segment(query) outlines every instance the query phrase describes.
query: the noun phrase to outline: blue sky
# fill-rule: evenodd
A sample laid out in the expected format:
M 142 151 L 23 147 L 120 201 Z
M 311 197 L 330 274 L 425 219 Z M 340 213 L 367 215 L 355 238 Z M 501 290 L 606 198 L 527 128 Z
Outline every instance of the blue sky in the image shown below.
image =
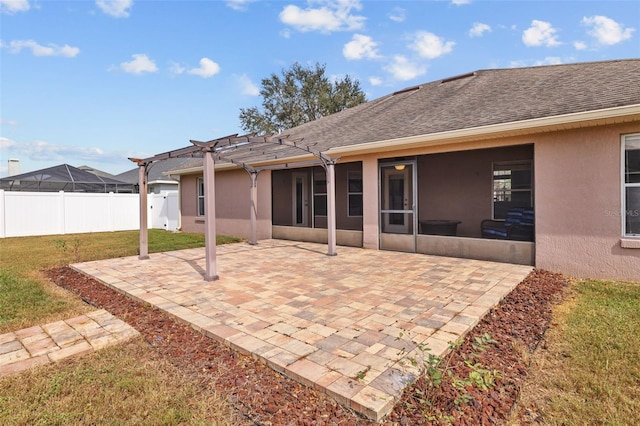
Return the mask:
M 636 1 L 382 1 L 346 0 L 270 1 L 233 0 L 221 1 L 85 0 L 80 1 L 0 0 L 0 176 L 6 176 L 8 158 L 19 158 L 21 173 L 63 163 L 91 166 L 115 174 L 133 168 L 127 157 L 144 157 L 189 145 L 189 139 L 206 140 L 241 132 L 238 109 L 260 105 L 259 81 L 297 61 L 305 65 L 326 64 L 327 75 L 340 77 L 347 74 L 359 80 L 369 100 L 409 86 L 477 70 L 640 57 L 640 2 Z

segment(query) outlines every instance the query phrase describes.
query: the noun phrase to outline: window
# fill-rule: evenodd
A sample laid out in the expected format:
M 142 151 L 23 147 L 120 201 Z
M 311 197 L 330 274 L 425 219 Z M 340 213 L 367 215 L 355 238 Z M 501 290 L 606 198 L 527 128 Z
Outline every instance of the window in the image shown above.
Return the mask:
M 362 191 L 363 185 L 361 172 L 348 172 L 348 217 L 359 217 L 363 216 L 363 200 Z
M 493 219 L 498 220 L 505 219 L 509 209 L 516 207 L 532 208 L 532 168 L 531 161 L 515 161 L 513 162 L 503 162 L 493 163 L 493 179 L 492 186 L 493 196 Z
M 197 181 L 197 215 L 200 216 L 204 216 L 205 214 L 205 208 L 204 183 L 204 179 L 202 178 L 198 178 Z
M 623 137 L 623 179 L 622 186 L 623 192 L 622 196 L 623 216 L 623 236 L 640 236 L 640 133 L 633 135 L 628 135 Z
M 314 216 L 327 216 L 327 189 L 326 174 L 324 170 L 320 169 L 314 169 L 313 174 L 313 189 L 314 211 Z

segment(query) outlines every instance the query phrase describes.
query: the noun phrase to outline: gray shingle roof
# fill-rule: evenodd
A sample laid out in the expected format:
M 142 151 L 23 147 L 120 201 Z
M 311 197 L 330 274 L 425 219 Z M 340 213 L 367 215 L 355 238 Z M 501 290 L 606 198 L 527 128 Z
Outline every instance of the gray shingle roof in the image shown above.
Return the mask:
M 446 132 L 560 116 L 575 113 L 596 111 L 625 106 L 640 106 L 640 59 L 606 61 L 520 68 L 481 70 L 408 88 L 282 132 L 292 139 L 304 138 L 302 145 L 312 145 L 315 150 L 325 152 L 329 149 L 416 136 L 424 136 Z M 274 159 L 274 152 L 278 152 L 277 159 L 303 155 L 303 151 L 280 146 L 265 148 L 254 145 L 248 145 L 226 153 L 227 158 L 253 164 Z
M 499 124 L 632 105 L 640 105 L 640 59 L 632 59 L 521 68 L 481 70 L 461 76 L 427 83 L 382 97 L 330 116 L 297 127 L 284 132 L 292 137 L 303 137 L 306 143 L 317 143 L 323 150 L 332 147 L 343 146 Z
M 154 162 L 150 167 L 148 171 L 148 182 L 163 181 L 172 181 L 173 179 L 164 174 L 165 172 L 179 168 L 183 168 L 185 164 L 194 161 L 190 158 L 171 158 L 160 161 Z M 137 167 L 117 175 L 114 177 L 117 179 L 134 184 L 137 184 L 139 180 L 139 168 Z

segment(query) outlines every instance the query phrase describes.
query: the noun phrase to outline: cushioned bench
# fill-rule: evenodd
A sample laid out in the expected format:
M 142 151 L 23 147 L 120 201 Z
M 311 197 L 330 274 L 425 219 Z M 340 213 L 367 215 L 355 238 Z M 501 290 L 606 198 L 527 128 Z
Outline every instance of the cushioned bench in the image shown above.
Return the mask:
M 483 238 L 524 241 L 534 241 L 534 210 L 531 208 L 511 208 L 507 213 L 505 221 L 498 221 L 489 219 L 481 221 L 481 233 Z

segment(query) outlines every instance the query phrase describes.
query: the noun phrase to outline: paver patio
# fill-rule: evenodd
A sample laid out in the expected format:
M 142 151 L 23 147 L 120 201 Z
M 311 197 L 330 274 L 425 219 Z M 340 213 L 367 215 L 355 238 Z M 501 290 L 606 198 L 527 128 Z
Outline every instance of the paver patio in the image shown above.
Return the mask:
M 217 267 L 220 280 L 204 282 L 205 248 L 151 254 L 147 261 L 131 257 L 74 264 L 73 268 L 94 277 L 112 288 L 160 308 L 210 337 L 223 342 L 240 351 L 262 359 L 274 369 L 304 384 L 320 389 L 341 403 L 377 421 L 390 411 L 408 382 L 415 378 L 417 371 L 403 358 L 423 355 L 416 347 L 420 343 L 427 345 L 435 355 L 445 354 L 450 342 L 465 334 L 495 305 L 529 274 L 532 268 L 527 266 L 463 259 L 345 247 L 338 247 L 338 256 L 326 256 L 326 245 L 289 241 L 265 240 L 254 246 L 243 243 L 218 246 Z

